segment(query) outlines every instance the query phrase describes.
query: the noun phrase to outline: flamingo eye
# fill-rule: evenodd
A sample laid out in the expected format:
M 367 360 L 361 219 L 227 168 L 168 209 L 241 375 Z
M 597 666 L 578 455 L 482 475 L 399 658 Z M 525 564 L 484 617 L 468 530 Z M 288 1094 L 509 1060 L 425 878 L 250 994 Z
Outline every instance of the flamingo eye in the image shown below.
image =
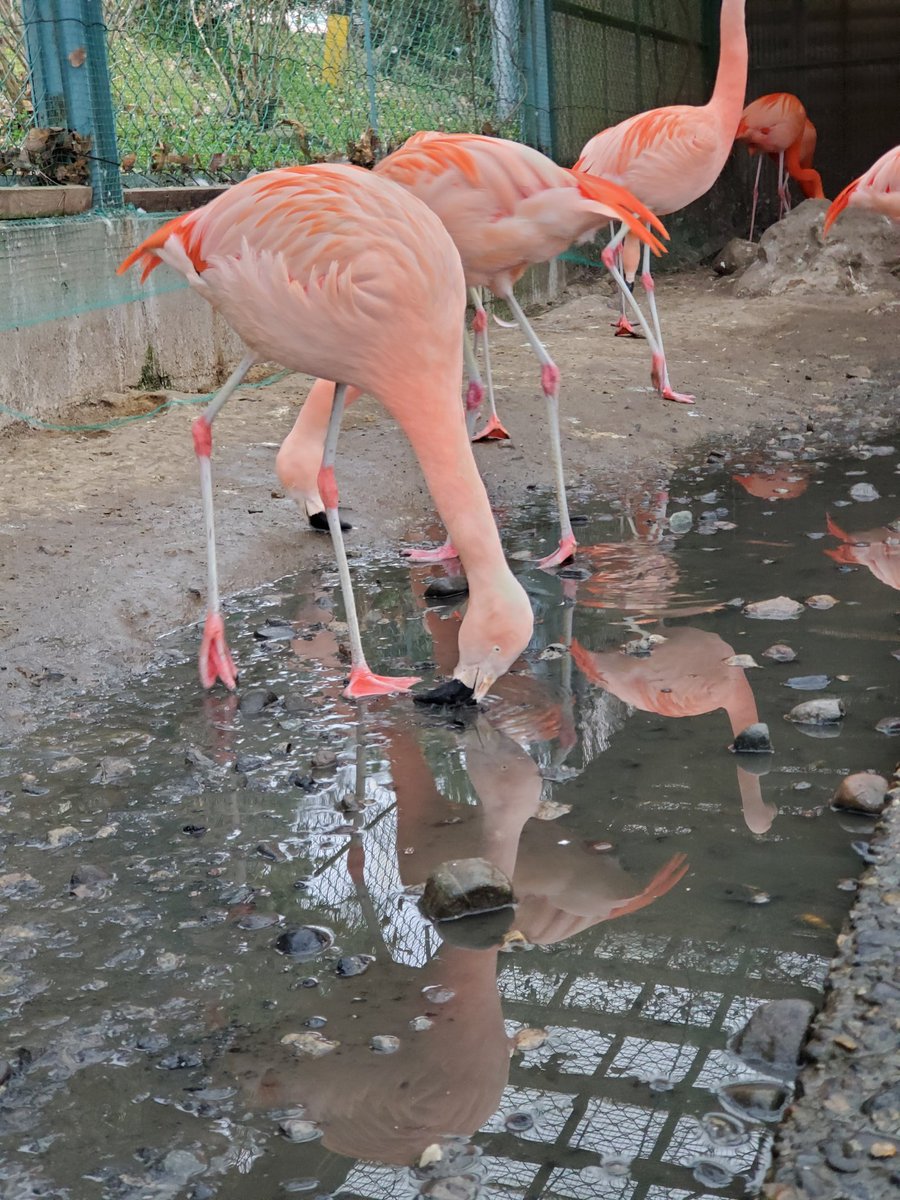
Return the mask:
M 501 647 L 499 646 L 494 646 L 493 648 L 493 652 L 499 654 L 501 651 Z

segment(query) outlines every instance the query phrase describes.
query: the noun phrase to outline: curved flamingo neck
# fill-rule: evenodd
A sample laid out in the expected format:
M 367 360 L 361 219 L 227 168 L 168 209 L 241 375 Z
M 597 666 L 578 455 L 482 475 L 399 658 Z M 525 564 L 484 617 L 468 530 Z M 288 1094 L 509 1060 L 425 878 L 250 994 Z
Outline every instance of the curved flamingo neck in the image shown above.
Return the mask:
M 800 140 L 788 148 L 785 157 L 785 165 L 790 175 L 800 186 L 807 198 L 824 199 L 825 195 L 821 177 L 818 171 L 811 167 L 804 167 L 801 162 L 800 147 Z
M 720 27 L 720 57 L 716 81 L 710 105 L 732 137 L 737 129 L 743 112 L 748 78 L 748 42 L 746 30 L 745 11 L 746 0 L 723 0 Z

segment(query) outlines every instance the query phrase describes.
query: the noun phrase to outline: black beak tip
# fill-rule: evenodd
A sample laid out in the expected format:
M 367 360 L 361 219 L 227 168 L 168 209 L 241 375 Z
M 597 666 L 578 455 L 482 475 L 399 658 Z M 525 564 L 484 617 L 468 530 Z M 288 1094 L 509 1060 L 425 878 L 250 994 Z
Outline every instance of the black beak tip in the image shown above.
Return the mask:
M 474 704 L 474 689 L 457 679 L 450 679 L 427 692 L 419 693 L 414 695 L 415 702 L 419 704 L 433 706 L 456 707 Z
M 324 532 L 329 532 L 329 528 L 326 514 L 323 510 L 308 516 L 308 520 L 310 527 L 314 530 Z M 352 525 L 341 518 L 340 525 L 342 532 L 346 532 L 352 529 Z

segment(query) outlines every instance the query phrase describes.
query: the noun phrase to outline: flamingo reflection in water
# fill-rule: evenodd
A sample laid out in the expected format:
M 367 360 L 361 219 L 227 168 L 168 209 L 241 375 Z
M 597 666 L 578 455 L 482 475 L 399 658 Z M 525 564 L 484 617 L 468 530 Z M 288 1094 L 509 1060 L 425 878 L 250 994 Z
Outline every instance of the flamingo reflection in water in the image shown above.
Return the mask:
M 825 554 L 839 564 L 865 566 L 881 583 L 900 591 L 900 522 L 895 522 L 893 526 L 879 528 L 869 531 L 849 533 L 838 527 L 829 515 L 826 519 L 828 533 L 840 540 L 841 545 L 825 549 Z
M 365 975 L 333 987 L 326 999 L 318 989 L 298 989 L 290 1017 L 266 1032 L 263 1046 L 255 1049 L 250 1038 L 240 1051 L 228 1054 L 228 1066 L 253 1105 L 272 1110 L 301 1105 L 306 1119 L 318 1126 L 324 1148 L 348 1157 L 401 1166 L 416 1163 L 425 1149 L 450 1134 L 468 1138 L 498 1110 L 507 1081 L 513 1044 L 506 1034 L 496 980 L 498 945 L 475 950 L 445 942 L 420 970 L 398 962 L 391 941 L 400 898 L 369 893 L 370 878 L 384 874 L 384 867 L 367 848 L 370 831 L 358 838 L 347 863 L 377 960 Z M 384 726 L 397 804 L 394 872 L 405 886 L 420 884 L 440 862 L 459 857 L 487 857 L 511 877 L 522 898 L 515 922 L 525 939 L 550 943 L 606 920 L 624 916 L 666 894 L 689 870 L 684 854 L 673 856 L 644 888 L 635 884 L 611 857 L 594 855 L 556 877 L 564 854 L 550 860 L 535 844 L 523 856 L 519 846 L 539 817 L 544 783 L 534 759 L 480 714 L 459 747 L 472 792 L 465 803 L 448 802 L 439 789 L 422 748 L 422 738 L 440 731 Z M 282 1037 L 304 1030 L 304 1021 L 324 1007 L 329 1021 L 322 1033 L 336 1045 L 321 1057 L 297 1056 Z M 395 1053 L 372 1053 L 372 1037 L 397 1038 Z M 416 917 L 419 939 L 434 939 L 432 928 Z
M 619 650 L 601 653 L 590 652 L 575 640 L 572 646 L 572 655 L 578 667 L 591 682 L 634 708 L 668 717 L 691 717 L 725 708 L 734 736 L 759 720 L 757 705 L 744 670 L 727 663 L 736 651 L 716 634 L 689 627 L 666 629 L 665 640 L 655 645 L 648 657 L 637 657 Z M 737 774 L 745 823 L 752 832 L 762 834 L 769 829 L 776 813 L 776 808 L 763 800 L 759 776 L 738 765 Z

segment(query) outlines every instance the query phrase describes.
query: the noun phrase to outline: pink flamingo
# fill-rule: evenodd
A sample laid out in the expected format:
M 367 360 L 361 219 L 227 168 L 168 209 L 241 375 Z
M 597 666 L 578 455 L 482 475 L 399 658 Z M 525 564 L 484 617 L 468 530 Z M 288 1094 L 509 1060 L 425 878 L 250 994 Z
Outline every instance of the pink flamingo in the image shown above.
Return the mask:
M 577 241 L 588 240 L 612 219 L 621 220 L 649 250 L 662 251 L 662 246 L 650 229 L 666 232 L 651 212 L 618 184 L 581 175 L 558 166 L 537 151 L 514 142 L 475 135 L 420 132 L 375 167 L 374 174 L 398 183 L 424 202 L 439 216 L 459 250 L 469 287 L 486 287 L 505 300 L 541 364 L 541 382 L 547 404 L 561 531 L 559 549 L 539 562 L 544 568 L 560 565 L 573 555 L 576 545 L 570 522 L 564 480 L 558 416 L 559 370 L 532 328 L 514 295 L 513 286 L 531 264 L 547 261 Z M 304 500 L 308 514 L 322 507 L 315 489 L 317 462 L 314 447 L 322 444 L 330 401 L 330 387 L 314 387 L 279 453 L 276 468 L 286 491 Z M 485 393 L 473 366 L 474 356 L 469 352 L 470 384 L 466 404 L 471 425 Z M 452 540 L 438 550 L 408 554 L 415 561 L 434 561 L 457 556 Z M 477 324 L 486 338 L 486 319 Z
M 593 653 L 574 641 L 570 650 L 575 663 L 589 680 L 634 708 L 668 717 L 690 717 L 725 708 L 734 736 L 759 720 L 755 698 L 744 670 L 728 664 L 735 650 L 716 634 L 689 627 L 666 630 L 666 641 L 655 647 L 648 658 L 632 657 L 620 651 Z M 774 818 L 774 810 L 763 800 L 759 777 L 738 765 L 737 774 L 745 824 L 754 833 L 766 833 Z
M 469 577 L 470 601 L 460 634 L 460 655 L 452 685 L 443 685 L 427 699 L 480 698 L 521 652 L 531 636 L 533 619 L 526 593 L 507 567 L 483 483 L 478 475 L 458 398 L 461 364 L 459 330 L 464 314 L 465 288 L 458 252 L 438 219 L 404 189 L 353 166 L 321 164 L 268 171 L 239 183 L 206 206 L 167 223 L 142 243 L 119 268 L 120 273 L 141 260 L 145 277 L 162 261 L 173 267 L 218 310 L 244 341 L 249 351 L 192 429 L 199 462 L 208 552 L 208 609 L 200 656 L 200 679 L 206 688 L 219 679 L 233 690 L 237 675 L 226 643 L 217 582 L 211 472 L 212 422 L 256 360 L 278 361 L 290 369 L 341 381 L 331 394 L 318 482 L 336 555 L 350 638 L 352 667 L 346 695 L 354 698 L 408 690 L 418 679 L 378 677 L 366 665 L 340 524 L 333 462 L 348 384 L 371 391 L 397 419 L 415 450 L 437 507 L 460 552 Z
M 728 159 L 743 106 L 748 72 L 748 47 L 745 23 L 745 0 L 723 0 L 721 15 L 721 56 L 713 95 L 707 106 L 671 106 L 650 110 L 600 132 L 587 142 L 574 169 L 623 185 L 659 216 L 674 213 L 703 196 L 714 184 Z M 693 403 L 694 397 L 674 391 L 670 384 L 648 253 L 645 248 L 642 281 L 648 298 L 653 326 L 652 333 L 632 294 L 639 260 L 639 246 L 624 225 L 603 252 L 603 259 L 640 324 L 651 350 L 653 384 L 665 399 L 681 403 Z M 616 263 L 617 248 L 623 242 L 624 278 Z M 630 332 L 630 325 L 620 322 L 619 332 Z
M 884 527 L 868 531 L 848 533 L 842 529 L 827 515 L 827 529 L 830 535 L 838 539 L 842 544 L 835 548 L 828 548 L 823 552 L 837 563 L 865 566 L 879 581 L 892 588 L 900 590 L 900 528 Z
M 843 211 L 850 207 L 863 209 L 881 214 L 896 223 L 900 223 L 900 145 L 885 154 L 864 174 L 845 188 L 837 197 L 827 213 L 824 228 L 825 236 Z
M 779 221 L 791 207 L 789 178 L 796 179 L 807 198 L 824 198 L 821 176 L 812 167 L 812 160 L 817 142 L 817 133 L 798 97 L 789 93 L 772 93 L 759 98 L 744 109 L 735 139 L 746 144 L 751 155 L 760 154 L 753 190 L 751 223 L 749 238 L 753 241 L 759 196 L 759 187 L 763 154 L 767 154 L 778 162 Z

